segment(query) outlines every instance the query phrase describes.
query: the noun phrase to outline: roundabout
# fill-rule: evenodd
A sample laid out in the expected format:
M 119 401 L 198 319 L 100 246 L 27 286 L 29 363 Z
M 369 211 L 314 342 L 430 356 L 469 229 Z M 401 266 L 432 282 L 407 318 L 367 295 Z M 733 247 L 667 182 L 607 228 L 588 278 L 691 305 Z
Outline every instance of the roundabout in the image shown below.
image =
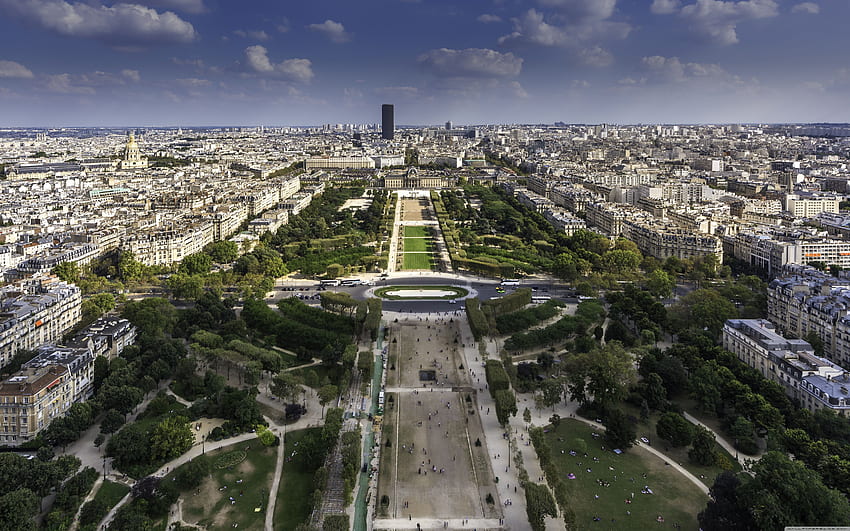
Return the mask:
M 470 291 L 463 287 L 444 285 L 394 285 L 377 288 L 373 292 L 373 296 L 386 300 L 452 300 L 465 298 L 470 295 Z

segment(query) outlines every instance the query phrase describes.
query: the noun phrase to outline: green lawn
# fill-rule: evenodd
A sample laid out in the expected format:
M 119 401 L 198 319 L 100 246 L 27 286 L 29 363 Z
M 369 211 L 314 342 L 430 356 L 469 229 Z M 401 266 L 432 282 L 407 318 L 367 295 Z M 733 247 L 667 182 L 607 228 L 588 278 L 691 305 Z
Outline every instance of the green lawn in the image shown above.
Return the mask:
M 431 269 L 432 267 L 431 253 L 406 253 L 403 254 L 403 269 Z
M 428 237 L 431 235 L 428 227 L 422 226 L 403 226 L 403 236 L 406 238 L 419 238 Z
M 576 420 L 564 419 L 557 428 L 550 428 L 546 436 L 555 461 L 570 493 L 570 504 L 576 515 L 577 529 L 595 528 L 604 529 L 648 529 L 658 527 L 669 527 L 678 522 L 684 529 L 698 529 L 696 516 L 705 506 L 709 499 L 692 483 L 657 457 L 640 448 L 633 448 L 619 455 L 612 452 L 602 438 L 602 432 L 597 432 L 587 425 Z M 587 458 L 581 452 L 574 456 L 569 453 L 576 445 L 576 439 L 584 440 L 587 448 Z M 641 493 L 646 485 L 653 493 Z M 568 474 L 574 474 L 576 479 L 568 479 Z M 656 520 L 660 516 L 664 518 L 663 524 Z M 600 437 L 592 437 L 595 432 Z M 593 521 L 596 516 L 601 521 Z
M 265 517 L 265 512 L 276 461 L 276 448 L 263 446 L 255 439 L 226 447 L 206 454 L 212 463 L 211 474 L 195 492 L 190 491 L 182 493 L 184 521 L 197 523 L 207 529 L 231 529 L 236 523 L 240 529 L 262 529 Z M 242 455 L 246 457 L 237 463 L 220 468 L 216 464 L 236 455 Z
M 711 487 L 715 479 L 724 469 L 717 465 L 707 467 L 692 463 L 688 457 L 689 446 L 673 448 L 663 439 L 657 436 L 655 425 L 662 414 L 654 410 L 646 421 L 638 420 L 637 429 L 639 437 L 645 436 L 649 438 L 653 445 L 700 479 L 707 487 Z M 715 450 L 727 460 L 734 472 L 740 471 L 742 467 L 736 459 L 719 444 L 715 442 Z M 625 402 L 622 406 L 623 411 L 639 419 L 639 408 Z
M 404 242 L 404 252 L 426 252 L 430 251 L 431 244 L 431 240 L 427 238 L 405 238 L 403 244 Z
M 297 451 L 297 446 L 311 431 L 320 432 L 322 428 L 308 428 L 308 429 L 285 433 L 285 453 L 286 459 L 283 465 L 283 470 L 278 492 L 274 518 L 274 529 L 295 529 L 309 518 L 311 511 L 311 505 L 310 498 L 315 489 L 313 476 L 316 470 L 308 467 L 301 455 Z
M 122 484 L 114 482 L 106 479 L 95 494 L 94 500 L 103 504 L 106 509 L 104 515 L 116 505 L 130 490 L 130 488 Z M 80 527 L 81 531 L 93 531 L 97 527 L 96 523 Z

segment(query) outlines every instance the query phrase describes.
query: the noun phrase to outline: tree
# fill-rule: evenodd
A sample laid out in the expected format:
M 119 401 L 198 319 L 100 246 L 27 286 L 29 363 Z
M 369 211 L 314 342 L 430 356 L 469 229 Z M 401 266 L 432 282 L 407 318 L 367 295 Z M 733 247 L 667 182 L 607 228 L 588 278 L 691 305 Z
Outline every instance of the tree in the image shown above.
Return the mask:
M 137 261 L 136 261 L 133 253 L 129 251 L 122 251 L 118 263 L 118 273 L 120 278 L 124 281 L 137 279 L 142 277 L 145 272 L 145 265 Z
M 545 407 L 552 406 L 554 411 L 554 406 L 560 401 L 563 390 L 561 383 L 556 379 L 550 379 L 544 380 L 541 385 L 542 403 Z
M 656 425 L 656 432 L 658 436 L 670 442 L 673 447 L 677 447 L 686 446 L 692 442 L 694 434 L 694 425 L 677 412 L 667 412 L 660 417 Z
M 207 457 L 202 455 L 191 460 L 178 468 L 175 474 L 177 484 L 183 489 L 190 489 L 198 487 L 209 473 L 211 469 L 210 462 Z
M 710 489 L 710 499 L 705 509 L 699 513 L 698 517 L 700 528 L 706 531 L 745 531 L 756 528 L 747 508 L 740 504 L 737 491 L 741 484 L 740 480 L 733 472 L 725 471 L 716 477 L 713 485 Z
M 238 247 L 236 243 L 228 240 L 222 240 L 210 244 L 205 248 L 205 252 L 209 255 L 213 262 L 220 264 L 224 264 L 234 262 L 238 257 Z
M 670 296 L 675 285 L 675 279 L 667 272 L 662 269 L 655 269 L 647 275 L 645 286 L 653 296 L 660 299 L 666 298 Z
M 516 399 L 514 393 L 508 389 L 500 389 L 493 393 L 497 418 L 501 426 L 506 426 L 509 421 L 510 416 L 515 416 L 517 412 Z
M 756 453 L 757 449 L 756 443 L 754 439 L 755 429 L 754 424 L 746 418 L 742 416 L 737 416 L 729 428 L 729 435 L 735 439 L 735 444 L 736 448 L 747 454 L 752 454 Z
M 323 386 L 318 390 L 317 395 L 319 401 L 322 406 L 322 415 L 324 415 L 324 409 L 327 404 L 338 397 L 339 393 L 337 386 L 328 384 Z
M 284 401 L 293 402 L 300 392 L 300 383 L 297 377 L 288 372 L 284 372 L 274 375 L 270 388 L 271 393 Z
M 826 487 L 818 473 L 808 468 L 802 462 L 790 460 L 784 453 L 772 451 L 767 453 L 758 461 L 752 465 L 754 477 L 737 490 L 741 505 L 750 509 L 756 528 L 763 529 L 781 529 L 788 526 L 814 526 L 844 524 L 850 521 L 850 502 L 837 490 Z
M 632 355 L 624 349 L 622 345 L 617 342 L 607 343 L 603 348 L 587 353 L 575 355 L 568 359 L 565 365 L 568 373 L 567 380 L 572 399 L 584 403 L 592 397 L 597 403 L 604 406 L 623 399 L 627 394 L 629 388 L 635 377 L 635 372 Z
M 276 437 L 273 432 L 263 425 L 258 425 L 256 429 L 257 437 L 258 439 L 264 446 L 269 447 L 273 445 L 276 439 Z
M 0 497 L 0 519 L 3 523 L 3 528 L 18 531 L 27 531 L 36 529 L 34 518 L 38 512 L 40 505 L 40 501 L 36 494 L 31 490 L 27 488 L 19 488 L 8 493 Z
M 653 372 L 646 377 L 642 385 L 642 394 L 651 409 L 662 411 L 667 408 L 667 393 L 661 376 Z
M 525 407 L 523 411 L 523 419 L 526 424 L 530 424 L 532 416 L 531 417 L 531 412 L 528 407 Z
M 688 452 L 689 459 L 696 464 L 704 466 L 714 466 L 717 462 L 718 455 L 715 446 L 715 438 L 714 434 L 705 428 L 697 425 L 694 429 L 692 444 L 691 448 Z
M 544 531 L 546 527 L 545 524 L 545 517 L 549 515 L 553 517 L 557 515 L 557 508 L 556 503 L 549 489 L 544 486 L 530 482 L 526 482 L 524 488 L 526 495 L 526 510 L 530 526 L 533 531 Z
M 207 254 L 203 252 L 195 253 L 184 257 L 179 266 L 179 271 L 188 275 L 201 275 L 208 274 L 210 271 L 212 263 L 212 258 Z
M 100 429 L 100 433 L 110 434 L 120 429 L 124 422 L 124 416 L 115 409 L 109 409 L 105 415 L 101 422 Z
M 614 448 L 626 449 L 632 447 L 637 436 L 635 426 L 625 413 L 618 409 L 613 409 L 608 414 L 604 423 L 606 429 L 605 438 Z
M 62 262 L 53 267 L 51 272 L 62 280 L 69 283 L 77 283 L 80 277 L 80 273 L 78 265 L 76 262 L 69 262 Z
M 180 456 L 191 448 L 194 443 L 194 436 L 189 425 L 188 418 L 179 415 L 168 417 L 162 421 L 152 430 L 150 438 L 151 455 L 152 459 L 156 460 L 160 459 L 167 460 Z
M 692 292 L 682 298 L 680 302 L 676 304 L 671 312 L 671 323 L 677 331 L 695 327 L 702 327 L 708 331 L 716 338 L 727 320 L 737 317 L 738 313 L 734 304 L 713 290 L 701 289 Z
M 345 271 L 344 266 L 335 263 L 327 266 L 326 271 L 326 275 L 330 278 L 337 278 L 343 275 Z

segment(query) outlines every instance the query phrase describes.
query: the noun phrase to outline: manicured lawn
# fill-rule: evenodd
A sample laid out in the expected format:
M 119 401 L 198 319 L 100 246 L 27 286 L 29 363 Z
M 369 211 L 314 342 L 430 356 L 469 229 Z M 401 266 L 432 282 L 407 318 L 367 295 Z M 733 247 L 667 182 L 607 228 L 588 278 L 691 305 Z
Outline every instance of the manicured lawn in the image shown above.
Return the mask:
M 404 252 L 425 252 L 430 251 L 430 244 L 431 240 L 427 238 L 405 238 L 403 244 L 404 242 Z
M 105 480 L 95 495 L 95 499 L 101 502 L 110 509 L 116 505 L 130 490 L 128 486 L 108 480 Z
M 403 255 L 403 269 L 431 269 L 432 267 L 431 253 L 411 253 L 405 252 Z
M 578 529 L 597 527 L 601 529 L 648 529 L 658 527 L 669 527 L 678 522 L 684 529 L 698 529 L 696 516 L 705 506 L 709 499 L 695 485 L 657 457 L 640 448 L 633 448 L 619 455 L 615 454 L 610 447 L 606 447 L 601 432 L 596 432 L 586 424 L 575 420 L 565 419 L 555 428 L 550 427 L 547 437 L 554 459 L 570 493 L 570 504 L 575 512 Z M 584 440 L 587 448 L 587 458 L 582 453 L 572 456 L 569 452 L 577 446 L 576 439 Z M 646 487 L 651 490 L 652 494 L 640 492 Z M 576 479 L 568 479 L 568 474 L 574 474 Z M 664 518 L 663 524 L 657 520 L 659 516 Z M 593 521 L 596 516 L 601 521 Z
M 418 238 L 427 237 L 431 235 L 428 227 L 420 226 L 403 226 L 404 231 L 403 236 L 406 238 Z
M 318 377 L 317 385 L 313 388 L 318 389 L 325 385 L 330 381 L 334 381 L 336 376 L 337 368 L 332 366 L 327 366 L 323 364 L 319 364 L 290 371 L 294 376 L 298 376 L 304 378 L 309 371 L 314 371 Z
M 285 459 L 278 492 L 274 518 L 274 529 L 295 529 L 309 518 L 311 511 L 310 498 L 315 489 L 314 480 L 315 469 L 310 468 L 304 461 L 302 455 L 297 452 L 298 445 L 311 431 L 320 432 L 322 428 L 310 428 L 287 433 L 285 437 Z
M 255 439 L 226 447 L 207 454 L 211 462 L 211 477 L 206 478 L 199 489 L 183 493 L 183 515 L 186 522 L 196 522 L 208 529 L 231 529 L 236 523 L 240 529 L 262 529 L 265 517 L 265 512 L 276 461 L 276 448 L 263 446 Z

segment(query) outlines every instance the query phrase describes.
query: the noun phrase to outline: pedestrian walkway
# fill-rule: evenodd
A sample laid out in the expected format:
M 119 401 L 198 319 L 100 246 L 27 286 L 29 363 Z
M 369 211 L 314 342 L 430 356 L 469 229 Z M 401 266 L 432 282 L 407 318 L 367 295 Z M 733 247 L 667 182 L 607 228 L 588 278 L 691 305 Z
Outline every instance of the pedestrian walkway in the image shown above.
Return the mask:
M 472 518 L 468 519 L 402 519 L 398 518 L 390 519 L 389 518 L 375 520 L 373 529 L 390 529 L 394 530 L 411 529 L 462 529 L 466 528 L 471 529 L 498 529 L 503 527 L 499 519 Z M 527 523 L 525 527 L 520 526 L 513 529 L 522 529 L 527 528 Z

